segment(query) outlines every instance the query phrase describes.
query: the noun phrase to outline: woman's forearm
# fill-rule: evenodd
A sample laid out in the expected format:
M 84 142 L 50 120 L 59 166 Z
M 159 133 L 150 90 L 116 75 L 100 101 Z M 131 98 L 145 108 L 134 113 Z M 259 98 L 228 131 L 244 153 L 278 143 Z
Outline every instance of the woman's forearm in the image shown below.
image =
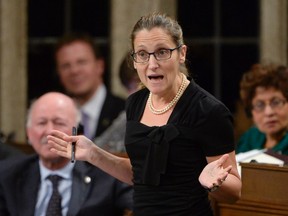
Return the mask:
M 106 151 L 102 149 L 95 145 L 93 145 L 87 159 L 88 162 L 96 166 L 107 173 L 125 183 L 132 185 L 132 178 L 133 176 L 132 171 L 132 167 L 129 158 L 121 157 L 117 156 Z

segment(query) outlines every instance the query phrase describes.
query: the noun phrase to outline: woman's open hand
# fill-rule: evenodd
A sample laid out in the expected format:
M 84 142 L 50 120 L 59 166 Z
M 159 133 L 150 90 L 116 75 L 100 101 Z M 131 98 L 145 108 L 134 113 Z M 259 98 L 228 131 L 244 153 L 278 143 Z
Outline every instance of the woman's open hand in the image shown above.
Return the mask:
M 223 166 L 223 165 L 229 157 L 229 155 L 228 154 L 224 154 L 223 156 L 219 158 L 219 159 L 207 164 L 203 170 L 202 171 L 199 177 L 199 181 L 203 187 L 211 189 L 211 188 L 220 187 L 226 179 L 232 168 L 232 166 L 230 165 L 226 167 Z

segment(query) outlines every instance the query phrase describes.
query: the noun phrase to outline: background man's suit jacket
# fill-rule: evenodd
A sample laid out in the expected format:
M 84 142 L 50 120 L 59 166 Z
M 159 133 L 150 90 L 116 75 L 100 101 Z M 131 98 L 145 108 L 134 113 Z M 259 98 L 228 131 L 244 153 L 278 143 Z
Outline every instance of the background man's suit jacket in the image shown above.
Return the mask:
M 109 92 L 108 91 L 102 108 L 101 111 L 98 122 L 97 130 L 96 130 L 93 138 L 100 136 L 112 123 L 114 119 L 116 119 L 122 110 L 123 111 L 125 108 L 125 100 L 119 97 L 117 97 L 113 95 Z
M 77 161 L 73 170 L 73 179 L 71 199 L 69 205 L 68 215 L 71 216 L 96 216 L 114 216 L 122 215 L 122 209 L 132 209 L 132 194 L 133 192 L 131 187 L 119 181 L 87 162 Z M 33 216 L 35 208 L 40 179 L 39 160 L 37 155 L 33 155 L 11 162 L 12 160 L 0 161 L 0 216 Z M 85 182 L 85 177 L 89 177 L 91 178 L 91 182 Z

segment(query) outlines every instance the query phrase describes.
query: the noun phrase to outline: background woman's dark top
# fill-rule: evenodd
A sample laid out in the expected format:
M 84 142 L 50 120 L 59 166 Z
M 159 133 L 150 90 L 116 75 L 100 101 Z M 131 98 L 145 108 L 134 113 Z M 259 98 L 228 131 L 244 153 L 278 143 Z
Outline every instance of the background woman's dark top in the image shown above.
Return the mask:
M 205 216 L 213 215 L 208 198 L 208 194 L 198 181 L 198 178 L 201 172 L 206 165 L 206 156 L 211 156 L 220 155 L 230 152 L 234 150 L 234 139 L 233 132 L 232 117 L 229 111 L 223 104 L 193 82 L 191 82 L 178 102 L 165 126 L 157 127 L 150 127 L 140 123 L 141 116 L 142 116 L 149 93 L 148 89 L 143 89 L 130 96 L 127 101 L 127 130 L 125 143 L 127 152 L 131 160 L 134 176 L 134 216 L 140 216 Z

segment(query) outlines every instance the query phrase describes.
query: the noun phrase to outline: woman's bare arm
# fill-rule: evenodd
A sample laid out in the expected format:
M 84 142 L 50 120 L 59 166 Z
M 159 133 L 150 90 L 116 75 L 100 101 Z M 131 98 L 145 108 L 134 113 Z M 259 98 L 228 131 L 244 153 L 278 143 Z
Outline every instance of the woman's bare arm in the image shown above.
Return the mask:
M 78 160 L 86 161 L 90 163 L 104 171 L 114 177 L 122 181 L 131 185 L 133 184 L 132 181 L 133 174 L 132 173 L 132 167 L 129 158 L 120 157 L 112 154 L 100 148 L 96 145 L 90 140 L 84 136 L 80 135 L 81 136 L 69 136 L 61 131 L 53 130 L 50 135 L 47 136 L 48 142 L 51 146 L 51 151 L 61 156 L 71 159 L 71 153 L 72 147 L 71 143 L 74 142 L 76 147 L 75 152 L 75 159 Z

